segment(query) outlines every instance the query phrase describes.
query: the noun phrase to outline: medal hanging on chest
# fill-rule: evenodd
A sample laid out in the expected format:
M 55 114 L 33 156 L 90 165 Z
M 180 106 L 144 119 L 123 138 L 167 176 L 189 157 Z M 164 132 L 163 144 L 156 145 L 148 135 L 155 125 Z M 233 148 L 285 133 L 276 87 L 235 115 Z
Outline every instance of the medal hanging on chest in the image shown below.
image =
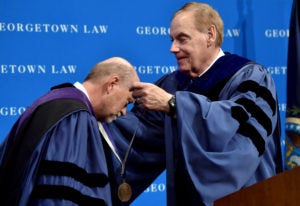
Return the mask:
M 123 202 L 127 202 L 131 199 L 132 193 L 131 186 L 124 180 L 126 179 L 124 179 L 122 184 L 119 185 L 118 190 L 118 195 L 119 199 Z
M 118 198 L 119 198 L 121 202 L 127 202 L 131 199 L 132 195 L 132 191 L 131 187 L 126 181 L 126 162 L 128 158 L 134 140 L 138 129 L 138 125 L 135 129 L 134 133 L 132 137 L 127 150 L 124 158 L 122 162 L 121 172 L 121 176 L 123 180 L 123 182 L 119 185 L 118 190 Z

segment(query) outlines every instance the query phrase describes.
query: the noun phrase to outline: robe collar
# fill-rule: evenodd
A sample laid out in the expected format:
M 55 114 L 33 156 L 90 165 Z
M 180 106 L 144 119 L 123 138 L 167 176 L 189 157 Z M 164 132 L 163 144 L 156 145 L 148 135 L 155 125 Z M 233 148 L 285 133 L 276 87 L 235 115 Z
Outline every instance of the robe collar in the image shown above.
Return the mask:
M 209 70 L 199 77 L 193 78 L 184 73 L 177 71 L 175 75 L 178 85 L 178 90 L 185 91 L 189 91 L 204 95 L 211 91 L 215 86 L 229 78 L 234 74 L 246 64 L 251 61 L 247 59 L 236 55 L 227 53 L 227 54 L 221 57 L 213 64 Z

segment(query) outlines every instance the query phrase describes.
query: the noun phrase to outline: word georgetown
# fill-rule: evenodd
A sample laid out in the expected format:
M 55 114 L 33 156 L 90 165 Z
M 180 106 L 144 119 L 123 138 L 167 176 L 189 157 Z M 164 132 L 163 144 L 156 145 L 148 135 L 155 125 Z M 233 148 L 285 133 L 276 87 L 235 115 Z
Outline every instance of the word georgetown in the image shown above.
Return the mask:
M 0 22 L 0 32 L 16 32 L 37 33 L 68 33 L 72 34 L 73 33 L 94 34 L 106 34 L 108 31 L 108 25 L 91 25 L 85 24 L 81 25 L 75 24 L 60 24 L 38 23 L 12 23 Z
M 19 65 L 15 64 L 1 64 L 0 67 L 0 75 L 11 74 L 44 74 L 48 73 L 55 74 L 72 74 L 76 73 L 77 65 L 52 65 L 32 64 L 21 64 Z

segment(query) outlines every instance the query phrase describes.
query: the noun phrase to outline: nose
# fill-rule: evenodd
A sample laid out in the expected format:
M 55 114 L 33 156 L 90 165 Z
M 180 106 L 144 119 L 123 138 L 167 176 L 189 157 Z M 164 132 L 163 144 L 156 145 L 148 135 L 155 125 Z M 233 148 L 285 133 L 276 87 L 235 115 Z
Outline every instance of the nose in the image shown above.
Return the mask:
M 174 53 L 179 52 L 179 48 L 176 42 L 174 41 L 173 40 L 171 47 L 170 48 L 170 52 Z

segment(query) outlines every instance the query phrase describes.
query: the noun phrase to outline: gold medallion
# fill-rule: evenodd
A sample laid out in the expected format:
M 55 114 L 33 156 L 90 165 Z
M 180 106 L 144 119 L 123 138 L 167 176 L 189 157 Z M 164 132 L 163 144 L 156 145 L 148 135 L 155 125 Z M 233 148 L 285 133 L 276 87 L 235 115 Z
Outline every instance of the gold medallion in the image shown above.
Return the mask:
M 123 202 L 125 202 L 129 201 L 132 195 L 132 193 L 131 186 L 127 183 L 124 181 L 118 188 L 118 195 L 119 199 Z

